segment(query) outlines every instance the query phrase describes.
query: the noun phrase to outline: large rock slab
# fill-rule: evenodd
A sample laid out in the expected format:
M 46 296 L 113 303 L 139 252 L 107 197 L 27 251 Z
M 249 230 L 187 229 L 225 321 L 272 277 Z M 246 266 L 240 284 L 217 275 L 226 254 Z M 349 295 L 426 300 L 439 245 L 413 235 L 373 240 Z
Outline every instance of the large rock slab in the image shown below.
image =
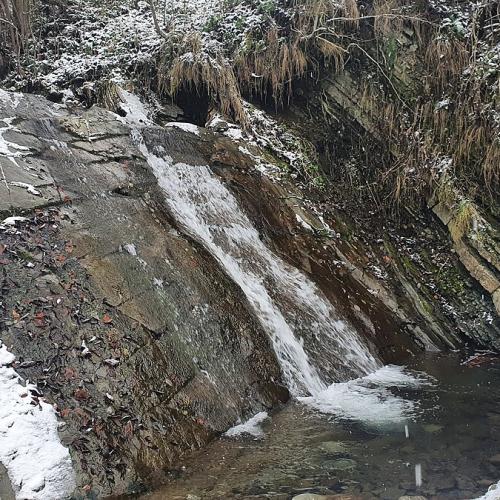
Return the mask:
M 0 101 L 0 119 L 16 115 L 15 129 L 4 135 L 12 146 L 1 159 L 8 196 L 2 196 L 0 211 L 25 215 L 27 221 L 0 235 L 7 250 L 0 285 L 6 321 L 2 326 L 2 338 L 20 359 L 19 373 L 42 387 L 48 400 L 57 404 L 64 424 L 60 435 L 70 448 L 78 478 L 79 494 L 92 492 L 98 496 L 123 492 L 153 479 L 187 450 L 196 449 L 240 420 L 285 401 L 288 396 L 268 337 L 251 314 L 244 297 L 211 257 L 177 230 L 166 215 L 156 181 L 130 137 L 128 129 L 112 114 L 100 109 L 72 112 L 56 107 L 38 96 L 17 96 Z M 183 145 L 185 156 L 194 162 L 200 156 L 191 137 L 181 130 L 170 128 L 164 140 Z M 13 186 L 11 182 L 29 182 L 38 194 Z M 9 154 L 18 150 L 21 146 L 24 156 L 9 158 Z

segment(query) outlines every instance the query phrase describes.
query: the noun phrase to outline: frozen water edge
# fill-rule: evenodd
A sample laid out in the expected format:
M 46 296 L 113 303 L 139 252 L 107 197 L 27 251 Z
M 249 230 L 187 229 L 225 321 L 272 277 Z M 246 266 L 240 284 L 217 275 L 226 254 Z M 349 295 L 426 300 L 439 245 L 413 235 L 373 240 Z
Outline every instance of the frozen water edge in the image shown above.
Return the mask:
M 35 387 L 29 384 L 22 386 L 20 377 L 10 365 L 14 362 L 15 358 L 0 341 L 0 462 L 6 467 L 17 500 L 56 500 L 68 497 L 76 486 L 74 473 L 69 452 L 61 443 L 58 434 L 58 423 L 54 407 L 42 400 L 36 405 L 29 391 Z
M 254 436 L 255 438 L 259 438 L 263 436 L 264 432 L 260 426 L 268 417 L 268 412 L 259 412 L 251 418 L 246 422 L 237 425 L 229 429 L 225 434 L 225 436 L 232 437 L 241 436 L 239 435 L 248 434 Z
M 300 401 L 326 414 L 330 414 L 340 418 L 361 421 L 366 424 L 372 425 L 393 424 L 399 424 L 411 419 L 416 413 L 416 404 L 412 401 L 406 400 L 393 394 L 388 388 L 416 388 L 433 384 L 432 379 L 423 373 L 407 371 L 403 366 L 387 365 L 364 377 L 341 383 L 334 383 L 325 390 L 315 396 L 299 398 Z

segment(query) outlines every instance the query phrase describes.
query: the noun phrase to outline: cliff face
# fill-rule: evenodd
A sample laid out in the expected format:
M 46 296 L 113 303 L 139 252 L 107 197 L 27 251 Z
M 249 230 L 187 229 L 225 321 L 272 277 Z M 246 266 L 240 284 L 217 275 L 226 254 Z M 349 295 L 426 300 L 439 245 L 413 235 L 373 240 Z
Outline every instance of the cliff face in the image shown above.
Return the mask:
M 305 134 L 318 150 L 334 156 L 325 158 L 326 172 L 338 186 L 344 186 L 351 196 L 337 196 L 336 201 L 355 204 L 357 195 L 360 206 L 377 213 L 381 209 L 367 194 L 370 179 L 377 182 L 377 170 L 384 170 L 383 164 L 390 156 L 395 163 L 403 161 L 400 148 L 406 137 L 389 135 L 383 113 L 373 112 L 391 106 L 391 100 L 382 92 L 367 93 L 366 87 L 365 72 L 351 68 L 338 75 L 326 72 L 318 84 L 305 90 L 304 94 L 291 108 L 290 126 Z M 412 193 L 406 193 L 407 199 L 400 207 L 400 219 L 410 225 L 416 224 L 415 232 L 427 230 L 434 232 L 436 218 L 442 223 L 450 236 L 440 239 L 444 243 L 451 239 L 451 249 L 458 257 L 461 263 L 493 302 L 497 317 L 500 311 L 498 302 L 500 296 L 499 235 L 497 215 L 496 187 L 492 187 L 493 200 L 487 207 L 464 195 L 459 182 L 447 169 L 454 161 L 449 157 L 443 157 L 447 144 L 444 140 L 440 148 L 428 157 L 419 158 L 418 152 L 407 153 L 416 157 L 415 169 L 408 173 L 407 183 L 412 175 L 419 175 L 417 170 L 435 169 L 435 178 L 423 194 L 423 202 L 428 206 L 422 209 L 412 203 Z M 414 99 L 421 99 L 421 82 L 428 76 L 422 62 L 415 58 L 410 48 L 416 34 L 408 30 L 393 68 L 394 80 L 402 93 L 410 93 Z M 359 187 L 359 195 L 352 191 L 352 185 Z M 386 220 L 389 224 L 397 219 L 389 216 Z M 367 176 L 366 186 L 363 186 L 362 175 Z M 452 286 L 452 282 L 441 285 L 446 288 Z M 367 157 L 360 149 L 370 152 Z M 439 169 L 431 165 L 441 163 Z M 363 219 L 363 208 L 358 213 Z M 477 118 L 469 116 L 472 123 Z M 420 221 L 422 228 L 417 229 Z
M 235 198 L 264 245 L 288 265 L 308 278 L 366 342 L 369 351 L 383 363 L 401 363 L 424 350 L 500 349 L 500 289 L 498 217 L 498 172 L 482 166 L 493 165 L 499 141 L 490 139 L 498 113 L 492 91 L 498 69 L 490 57 L 497 37 L 493 2 L 482 2 L 471 11 L 467 2 L 457 2 L 453 17 L 448 2 L 401 2 L 339 2 L 324 11 L 325 2 L 233 2 L 220 13 L 221 2 L 206 1 L 214 15 L 207 20 L 198 5 L 180 0 L 164 17 L 168 33 L 158 32 L 146 1 L 125 7 L 118 1 L 102 12 L 95 5 L 55 3 L 39 14 L 48 21 L 42 40 L 33 41 L 37 59 L 26 49 L 15 73 L 12 61 L 2 69 L 5 47 L 0 48 L 0 77 L 28 93 L 0 92 L 0 200 L 1 340 L 17 358 L 16 372 L 38 385 L 47 401 L 56 405 L 62 423 L 61 438 L 71 451 L 80 494 L 118 494 L 147 485 L 176 467 L 177 458 L 255 413 L 276 408 L 289 398 L 283 367 L 249 297 L 222 260 L 215 257 L 178 221 L 142 147 L 144 143 L 161 163 L 209 168 Z M 121 86 L 136 90 L 150 107 L 154 118 L 139 115 L 123 99 Z M 0 466 L 0 496 L 8 498 L 13 489 Z M 472 47 L 471 19 L 478 22 L 480 43 Z M 326 348 L 316 363 L 327 365 L 335 352 Z M 455 50 L 461 64 L 440 65 Z M 139 117 L 143 144 L 138 143 L 133 121 Z M 294 298 L 283 305 L 293 317 Z M 465 33 L 455 33 L 458 20 L 466 26 Z M 484 70 L 479 81 L 468 77 Z M 472 60 L 463 54 L 475 49 Z
M 38 96 L 3 92 L 0 106 L 2 157 L 1 211 L 4 217 L 15 215 L 27 218 L 2 226 L 2 340 L 17 357 L 16 371 L 36 384 L 49 402 L 56 404 L 63 424 L 61 438 L 71 451 L 79 488 L 100 494 L 119 493 L 151 481 L 174 464 L 180 454 L 200 446 L 238 421 L 264 409 L 272 409 L 289 398 L 269 337 L 255 318 L 243 293 L 226 274 L 226 270 L 175 224 L 148 164 L 133 139 L 133 132 L 120 116 L 96 107 L 87 111 L 57 106 Z M 148 126 L 143 132 L 145 141 L 177 162 L 189 165 L 210 165 L 234 194 L 267 245 L 287 262 L 307 274 L 337 308 L 373 346 L 373 350 L 385 362 L 399 362 L 424 349 L 433 350 L 455 348 L 469 344 L 492 348 L 499 337 L 493 320 L 494 308 L 459 264 L 437 220 L 417 220 L 402 233 L 389 226 L 383 234 L 371 234 L 366 226 L 299 188 L 278 170 L 265 150 L 219 122 L 219 132 L 186 124 L 164 127 Z
M 80 488 L 90 483 L 96 493 L 122 492 L 136 478 L 163 471 L 180 453 L 207 442 L 214 434 L 225 431 L 239 419 L 288 399 L 267 335 L 249 312 L 241 293 L 205 252 L 173 227 L 161 204 L 155 179 L 129 137 L 129 130 L 108 112 L 95 108 L 88 112 L 69 112 L 35 96 L 2 94 L 1 123 L 10 125 L 2 137 L 11 152 L 0 158 L 3 173 L 1 214 L 20 213 L 27 219 L 2 228 L 2 341 L 17 355 L 17 372 L 37 384 L 50 402 L 57 404 L 63 424 L 62 439 L 72 452 Z M 195 136 L 178 129 L 150 131 L 171 153 L 195 164 L 203 160 Z

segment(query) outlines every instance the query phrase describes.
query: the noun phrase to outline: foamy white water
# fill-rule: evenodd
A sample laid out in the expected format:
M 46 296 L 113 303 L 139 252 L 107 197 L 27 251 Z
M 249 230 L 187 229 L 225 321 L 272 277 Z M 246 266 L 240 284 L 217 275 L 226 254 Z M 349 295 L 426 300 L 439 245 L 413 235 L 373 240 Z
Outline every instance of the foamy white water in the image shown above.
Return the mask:
M 376 425 L 385 424 L 403 423 L 415 416 L 417 408 L 414 402 L 394 395 L 389 388 L 417 388 L 428 385 L 432 385 L 432 379 L 419 372 L 411 372 L 400 366 L 389 365 L 381 368 L 369 375 L 346 382 L 332 384 L 324 391 L 311 397 L 299 398 L 300 401 L 313 407 L 323 413 L 334 415 L 339 418 L 354 420 Z
M 473 500 L 500 500 L 500 481 L 496 484 L 492 485 L 484 495 Z
M 366 375 L 381 366 L 354 329 L 339 317 L 333 306 L 313 282 L 303 273 L 286 263 L 264 244 L 259 234 L 232 194 L 207 166 L 195 166 L 175 162 L 162 152 L 160 157 L 154 148 L 145 144 L 140 127 L 147 123 L 147 112 L 135 96 L 122 91 L 128 123 L 134 127 L 135 141 L 151 167 L 165 196 L 165 200 L 172 214 L 185 231 L 202 244 L 220 263 L 230 277 L 242 289 L 260 322 L 269 335 L 289 389 L 295 396 L 318 395 L 326 390 L 330 382 Z

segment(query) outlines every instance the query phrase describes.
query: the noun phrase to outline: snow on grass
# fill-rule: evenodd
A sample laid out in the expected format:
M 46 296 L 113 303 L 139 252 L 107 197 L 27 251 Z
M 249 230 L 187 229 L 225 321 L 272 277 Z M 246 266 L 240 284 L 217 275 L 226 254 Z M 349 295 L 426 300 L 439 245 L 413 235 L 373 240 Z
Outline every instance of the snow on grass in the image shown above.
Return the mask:
M 67 7 L 65 25 L 62 30 L 49 31 L 42 41 L 40 49 L 40 59 L 35 62 L 30 61 L 27 67 L 33 79 L 37 80 L 46 90 L 65 91 L 70 81 L 81 78 L 90 81 L 122 71 L 126 73 L 135 67 L 152 62 L 160 50 L 163 40 L 155 30 L 151 11 L 147 2 L 139 1 L 133 6 L 127 6 L 127 2 L 108 2 L 104 5 L 92 0 L 82 0 Z M 167 8 L 158 12 L 160 22 L 168 33 L 185 35 L 193 30 L 202 31 L 211 14 L 220 10 L 221 4 L 220 0 L 171 0 L 164 4 Z
M 267 412 L 259 412 L 254 416 L 247 421 L 239 424 L 229 429 L 225 434 L 226 436 L 231 437 L 236 437 L 242 435 L 248 434 L 256 438 L 261 438 L 264 434 L 261 425 L 268 417 Z
M 38 56 L 35 60 L 30 56 L 21 61 L 25 72 L 10 75 L 9 84 L 20 89 L 28 84 L 40 85 L 46 90 L 60 95 L 62 99 L 87 98 L 94 90 L 93 82 L 119 75 L 133 75 L 137 70 L 156 64 L 158 58 L 179 56 L 192 57 L 193 44 L 188 41 L 193 39 L 193 34 L 201 41 L 200 50 L 208 54 L 233 53 L 236 49 L 248 52 L 252 47 L 253 39 L 270 20 L 268 0 L 236 2 L 232 4 L 218 0 L 181 0 L 155 1 L 159 23 L 163 32 L 169 40 L 166 44 L 168 51 L 162 51 L 165 40 L 155 29 L 149 2 L 80 0 L 67 5 L 63 14 L 55 18 L 53 13 L 42 21 L 47 25 L 39 38 L 33 41 Z M 69 86 L 76 95 L 68 91 Z
M 17 499 L 36 500 L 56 500 L 68 497 L 75 488 L 75 478 L 68 449 L 61 444 L 58 434 L 58 424 L 54 408 L 42 400 L 36 401 L 31 392 L 37 393 L 35 386 L 29 384 L 23 385 L 22 380 L 11 366 L 15 358 L 0 341 L 0 461 L 6 468 Z
M 94 2 L 81 2 L 72 8 L 73 19 L 53 41 L 44 45 L 49 49 L 44 60 L 37 62 L 37 71 L 42 74 L 41 83 L 48 89 L 60 86 L 64 87 L 69 80 L 80 77 L 87 79 L 94 75 L 110 73 L 113 69 L 150 61 L 160 46 L 161 39 L 154 30 L 150 11 L 145 2 L 139 2 L 137 8 L 103 8 Z M 51 53 L 49 48 L 53 46 L 57 47 L 57 52 Z

